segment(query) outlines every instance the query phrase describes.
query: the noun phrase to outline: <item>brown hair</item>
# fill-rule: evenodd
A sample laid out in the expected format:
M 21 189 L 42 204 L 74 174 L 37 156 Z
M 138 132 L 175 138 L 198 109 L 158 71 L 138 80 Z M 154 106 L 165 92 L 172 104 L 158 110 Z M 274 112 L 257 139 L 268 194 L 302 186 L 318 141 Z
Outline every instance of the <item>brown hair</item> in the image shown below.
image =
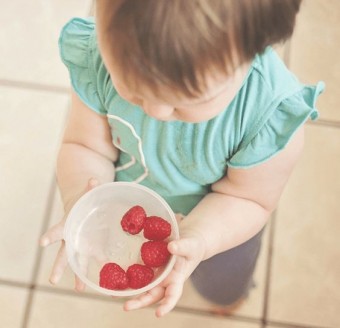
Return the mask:
M 256 54 L 263 52 L 268 45 L 284 41 L 290 37 L 294 28 L 296 15 L 299 9 L 301 0 L 100 0 L 98 4 L 98 22 L 101 26 L 101 32 L 106 34 L 104 39 L 110 42 L 109 48 L 113 57 L 123 72 L 126 83 L 134 83 L 133 87 L 138 87 L 138 83 L 142 83 L 157 94 L 160 86 L 179 94 L 191 97 L 201 94 L 205 81 L 206 72 L 224 72 L 228 74 L 234 71 L 236 67 L 254 58 Z

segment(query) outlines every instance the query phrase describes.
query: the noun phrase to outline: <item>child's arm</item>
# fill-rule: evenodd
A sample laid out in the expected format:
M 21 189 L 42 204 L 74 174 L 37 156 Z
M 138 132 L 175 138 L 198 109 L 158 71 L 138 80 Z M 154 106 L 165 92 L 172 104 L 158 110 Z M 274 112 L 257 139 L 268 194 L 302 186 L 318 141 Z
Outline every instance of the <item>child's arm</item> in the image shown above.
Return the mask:
M 65 210 L 65 216 L 58 224 L 50 228 L 41 238 L 40 242 L 42 246 L 47 246 L 57 241 L 61 241 L 63 237 L 63 228 L 67 214 L 73 205 L 85 192 L 101 183 L 110 182 L 114 180 L 114 166 L 113 162 L 117 159 L 118 153 L 117 149 L 113 146 L 107 118 L 96 113 L 86 106 L 78 97 L 75 93 L 72 93 L 72 104 L 63 140 L 60 149 L 57 165 L 57 175 L 58 183 Z M 67 264 L 64 243 L 63 241 L 53 267 L 50 279 L 51 283 L 57 283 L 61 277 Z M 76 279 L 76 289 L 80 290 L 84 288 L 84 284 L 78 279 Z
M 298 158 L 303 148 L 304 136 L 304 131 L 302 127 L 283 151 L 268 161 L 262 164 L 249 169 L 233 169 L 229 168 L 226 176 L 219 181 L 212 185 L 212 193 L 208 194 L 194 209 L 184 221 L 181 230 L 191 229 L 192 227 L 197 231 L 201 231 L 206 244 L 208 245 L 204 258 L 205 259 L 223 251 L 230 249 L 246 241 L 259 232 L 266 223 L 270 215 L 275 209 L 278 203 L 283 190 Z
M 75 93 L 72 93 L 72 105 L 59 154 L 57 165 L 57 175 L 58 183 L 65 206 L 78 194 L 84 190 L 89 178 L 96 178 L 100 183 L 113 181 L 114 175 L 114 167 L 113 162 L 117 159 L 118 153 L 117 149 L 113 146 L 109 127 L 106 116 L 99 115 L 86 106 Z
M 233 169 L 229 168 L 226 176 L 212 186 L 212 192 L 207 195 L 190 213 L 182 222 L 180 226 L 181 238 L 168 244 L 170 252 L 180 256 L 173 270 L 161 287 L 157 287 L 139 298 L 129 301 L 125 305 L 126 310 L 134 309 L 146 306 L 161 300 L 161 304 L 156 311 L 156 316 L 161 316 L 172 310 L 181 296 L 183 285 L 186 280 L 201 261 L 221 252 L 228 250 L 248 240 L 263 228 L 271 213 L 276 207 L 282 192 L 303 147 L 303 129 L 301 128 L 283 151 L 265 163 L 249 169 Z

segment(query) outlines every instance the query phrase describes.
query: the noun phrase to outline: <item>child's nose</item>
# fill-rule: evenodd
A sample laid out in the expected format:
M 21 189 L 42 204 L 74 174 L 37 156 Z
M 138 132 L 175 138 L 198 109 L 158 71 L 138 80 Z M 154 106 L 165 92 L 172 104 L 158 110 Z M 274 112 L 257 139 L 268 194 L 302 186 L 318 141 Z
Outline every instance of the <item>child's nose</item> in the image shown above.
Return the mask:
M 167 120 L 172 119 L 173 114 L 175 109 L 171 106 L 163 104 L 155 104 L 145 101 L 143 101 L 143 108 L 146 113 L 146 114 L 160 120 Z

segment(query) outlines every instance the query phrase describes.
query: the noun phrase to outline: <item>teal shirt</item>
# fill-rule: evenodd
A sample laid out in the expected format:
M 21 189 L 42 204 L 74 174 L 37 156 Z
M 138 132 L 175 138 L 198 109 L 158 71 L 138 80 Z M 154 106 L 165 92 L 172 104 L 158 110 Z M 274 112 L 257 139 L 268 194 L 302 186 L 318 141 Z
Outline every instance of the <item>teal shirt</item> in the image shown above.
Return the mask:
M 269 46 L 262 55 L 256 56 L 239 91 L 227 108 L 217 116 L 209 121 L 198 123 L 189 123 L 178 121 L 159 121 L 146 115 L 141 108 L 126 101 L 118 95 L 111 81 L 98 50 L 94 20 L 75 18 L 68 23 L 62 31 L 59 42 L 61 57 L 69 71 L 73 88 L 84 103 L 98 114 L 106 115 L 111 129 L 113 143 L 121 152 L 116 164 L 116 181 L 134 181 L 149 187 L 162 195 L 175 212 L 186 214 L 210 191 L 211 185 L 225 175 L 228 168 L 248 168 L 260 164 L 274 156 L 284 148 L 299 127 L 309 118 L 314 120 L 319 116 L 315 106 L 316 98 L 324 89 L 322 81 L 315 86 L 303 86 L 286 67 L 274 51 Z

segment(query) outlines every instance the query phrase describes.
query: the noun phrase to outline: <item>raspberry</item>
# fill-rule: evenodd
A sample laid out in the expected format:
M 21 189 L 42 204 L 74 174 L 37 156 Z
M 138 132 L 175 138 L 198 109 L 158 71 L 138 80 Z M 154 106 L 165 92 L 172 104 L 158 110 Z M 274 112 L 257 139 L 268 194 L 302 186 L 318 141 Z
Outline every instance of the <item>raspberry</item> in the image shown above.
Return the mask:
M 129 282 L 129 287 L 133 289 L 138 289 L 143 287 L 149 284 L 152 280 L 154 276 L 154 274 L 153 269 L 147 266 L 140 264 L 134 264 L 129 267 L 127 271 L 127 275 Z
M 103 267 L 100 272 L 100 278 L 99 285 L 104 288 L 112 290 L 123 290 L 127 288 L 128 288 L 128 280 L 126 272 L 117 264 L 115 263 L 108 263 L 103 266 Z
M 148 241 L 144 243 L 143 242 L 141 249 L 141 255 L 142 259 L 147 266 L 154 267 L 159 267 L 165 265 L 168 261 L 169 259 L 171 254 L 169 252 L 167 248 L 167 242 L 163 241 Z
M 145 238 L 151 240 L 163 240 L 171 235 L 171 224 L 162 218 L 157 216 L 151 216 L 146 219 L 144 226 L 144 230 L 143 233 Z
M 133 235 L 137 234 L 143 229 L 146 218 L 146 214 L 144 210 L 141 206 L 136 205 L 131 208 L 126 212 L 122 218 L 121 223 L 123 230 Z

